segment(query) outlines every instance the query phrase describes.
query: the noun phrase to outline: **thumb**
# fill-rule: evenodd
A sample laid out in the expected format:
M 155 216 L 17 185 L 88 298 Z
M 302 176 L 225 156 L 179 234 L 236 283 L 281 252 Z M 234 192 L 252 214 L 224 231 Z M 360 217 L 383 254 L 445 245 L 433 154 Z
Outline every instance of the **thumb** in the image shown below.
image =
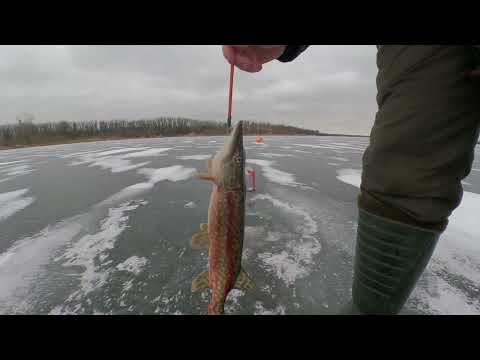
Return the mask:
M 235 51 L 232 46 L 228 45 L 223 45 L 222 48 L 223 54 L 226 60 L 231 64 L 235 64 Z

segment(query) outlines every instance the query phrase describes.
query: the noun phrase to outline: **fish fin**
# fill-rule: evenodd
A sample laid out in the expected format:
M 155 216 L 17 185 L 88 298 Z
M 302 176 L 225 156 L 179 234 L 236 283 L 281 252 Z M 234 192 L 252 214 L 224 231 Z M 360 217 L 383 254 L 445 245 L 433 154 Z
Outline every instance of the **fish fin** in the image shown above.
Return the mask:
M 247 292 L 252 290 L 256 287 L 253 281 L 246 272 L 242 269 L 241 269 L 236 281 L 234 288 Z
M 192 248 L 197 249 L 201 249 L 208 248 L 210 243 L 209 236 L 208 238 L 208 233 L 204 231 L 200 231 L 202 232 L 195 233 L 192 237 L 191 244 Z
M 196 176 L 196 178 L 200 180 L 204 180 L 209 181 L 216 182 L 216 179 L 211 174 L 207 173 L 197 173 Z
M 200 226 L 200 230 L 203 232 L 208 232 L 208 224 L 206 223 L 201 223 Z
M 205 290 L 205 289 L 209 288 L 209 273 L 208 271 L 204 271 L 195 278 L 192 282 L 191 290 L 194 292 L 201 290 Z

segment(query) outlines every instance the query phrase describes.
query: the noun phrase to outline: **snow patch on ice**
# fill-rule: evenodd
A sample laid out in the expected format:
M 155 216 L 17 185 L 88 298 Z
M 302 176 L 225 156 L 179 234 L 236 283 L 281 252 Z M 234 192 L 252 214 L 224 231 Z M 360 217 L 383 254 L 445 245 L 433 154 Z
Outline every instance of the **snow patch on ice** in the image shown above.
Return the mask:
M 98 153 L 104 151 L 102 150 L 94 150 L 90 151 L 85 151 L 73 153 L 62 155 L 59 156 L 60 158 L 65 159 L 76 157 L 81 156 L 79 155 L 84 155 Z
M 0 162 L 0 168 L 2 168 L 6 166 L 10 166 L 8 165 L 19 163 L 27 161 L 25 160 L 18 160 L 16 161 L 4 162 Z
M 255 310 L 254 315 L 284 315 L 286 314 L 286 310 L 284 305 L 277 305 L 276 308 L 269 310 L 264 307 L 262 302 L 258 301 L 256 301 L 255 306 Z
M 4 174 L 5 178 L 1 179 L 0 182 L 2 182 L 10 180 L 23 175 L 29 174 L 35 171 L 30 165 L 26 164 L 21 164 L 23 165 L 9 165 L 4 167 L 0 167 L 0 173 Z M 10 163 L 16 163 L 16 161 L 12 162 Z
M 7 178 L 0 179 L 0 183 L 8 181 L 15 178 L 16 177 L 5 177 Z
M 264 175 L 269 181 L 277 183 L 282 185 L 297 186 L 302 184 L 295 182 L 295 175 L 273 168 L 274 161 L 257 159 L 247 159 L 246 162 L 251 164 L 255 164 L 261 167 Z
M 99 167 L 105 170 L 109 170 L 113 173 L 117 173 L 124 172 L 139 168 L 147 165 L 150 161 L 132 164 L 131 159 L 160 156 L 164 156 L 162 155 L 173 148 L 161 148 L 139 147 L 131 147 L 129 148 L 124 148 L 98 152 L 77 153 L 74 157 L 72 154 L 66 156 L 78 158 L 78 160 L 71 162 L 68 166 L 76 166 L 84 164 L 89 164 L 88 167 Z
M 274 232 L 268 231 L 267 236 L 265 239 L 265 241 L 270 242 L 275 242 L 282 238 L 282 234 L 278 232 Z
M 307 270 L 287 253 L 286 251 L 284 251 L 275 254 L 267 252 L 258 254 L 258 258 L 265 264 L 269 267 L 270 271 L 273 271 L 278 278 L 282 280 L 288 285 L 294 284 L 297 279 L 304 277 L 308 274 Z
M 30 173 L 34 171 L 30 166 L 31 165 L 23 164 L 21 165 L 16 165 L 10 166 L 0 169 L 0 172 L 4 173 L 8 176 L 13 176 L 26 174 Z
M 268 167 L 272 165 L 273 163 L 274 162 L 269 160 L 253 159 L 247 159 L 246 162 L 258 165 L 262 167 Z
M 150 149 L 147 147 L 133 147 L 131 148 L 125 148 L 112 150 L 95 153 L 95 157 L 101 157 L 111 155 L 128 152 L 143 150 Z
M 4 193 L 0 193 L 0 221 L 4 220 L 9 217 L 22 210 L 30 205 L 35 201 L 35 197 L 23 197 L 29 190 L 28 188 L 18 190 Z
M 116 268 L 121 271 L 125 271 L 130 272 L 136 275 L 137 275 L 144 270 L 143 269 L 148 262 L 148 260 L 144 257 L 139 257 L 135 255 L 134 255 L 123 262 L 119 264 L 118 264 Z
M 224 309 L 226 314 L 234 314 L 240 308 L 240 304 L 239 302 L 240 298 L 245 294 L 240 290 L 236 289 L 232 289 L 229 293 L 225 302 Z
M 259 153 L 259 155 L 261 155 L 265 157 L 271 158 L 280 157 L 290 157 L 293 155 L 289 154 L 285 154 L 271 153 Z
M 428 280 L 427 284 L 422 286 L 417 286 L 413 292 L 408 304 L 415 304 L 415 308 L 418 308 L 428 313 L 431 313 L 443 315 L 480 315 L 480 304 L 479 299 L 470 299 L 460 290 L 456 288 L 440 277 L 436 276 L 430 276 Z
M 183 206 L 186 208 L 195 208 L 196 206 L 195 202 L 192 201 L 187 203 Z
M 0 193 L 0 204 L 2 204 L 13 200 L 26 194 L 29 190 L 28 188 L 18 190 L 4 193 Z
M 76 311 L 78 311 L 80 307 L 80 304 L 78 304 L 75 308 L 71 310 L 65 309 L 62 305 L 58 305 L 53 308 L 49 313 L 48 315 L 76 315 Z
M 78 300 L 89 293 L 104 285 L 112 269 L 103 269 L 103 264 L 99 257 L 109 250 L 113 249 L 117 240 L 120 235 L 128 226 L 127 224 L 129 217 L 127 213 L 136 209 L 144 203 L 140 202 L 126 202 L 117 207 L 108 209 L 108 216 L 100 222 L 100 231 L 93 234 L 87 234 L 71 245 L 59 259 L 65 267 L 79 267 L 84 270 L 79 274 L 80 282 L 80 289 L 75 291 L 68 297 L 67 301 Z
M 264 228 L 261 226 L 253 226 L 245 225 L 244 228 L 245 237 L 253 238 L 257 238 L 263 234 L 264 232 Z
M 189 179 L 195 172 L 195 168 L 186 168 L 180 165 L 169 166 L 171 167 L 157 168 L 147 168 L 141 169 L 137 172 L 144 175 L 148 178 L 150 183 L 156 183 L 161 181 L 168 180 L 173 182 L 185 180 Z
M 300 207 L 289 204 L 281 201 L 275 198 L 268 194 L 259 194 L 254 196 L 251 200 L 253 201 L 260 200 L 266 200 L 271 202 L 275 206 L 291 215 L 300 217 L 304 219 L 304 224 L 300 228 L 303 237 L 310 237 L 318 231 L 318 227 L 316 222 L 306 210 Z
M 29 169 L 27 170 L 15 170 L 6 174 L 8 176 L 19 176 L 29 174 L 35 171 L 33 169 Z
M 112 195 L 108 198 L 100 203 L 98 206 L 111 205 L 137 197 L 142 194 L 153 189 L 155 184 L 161 181 L 168 180 L 173 182 L 185 180 L 191 177 L 195 173 L 195 169 L 191 168 L 184 168 L 181 164 L 168 167 L 160 168 L 143 168 L 136 171 L 140 174 L 144 175 L 148 178 L 148 182 L 143 182 L 131 185 Z
M 30 309 L 29 298 L 32 294 L 29 290 L 30 286 L 35 283 L 41 272 L 41 268 L 50 262 L 50 258 L 53 250 L 73 239 L 81 230 L 82 227 L 76 220 L 76 218 L 72 218 L 52 226 L 48 226 L 37 234 L 17 241 L 6 251 L 0 255 L 0 313 L 7 309 L 9 314 L 17 312 L 24 313 Z
M 469 251 L 480 251 L 480 229 L 478 225 L 478 214 L 480 210 L 480 194 L 464 191 L 461 203 L 453 212 L 449 219 L 449 224 L 445 233 L 444 236 L 452 238 L 458 238 L 451 245 Z
M 359 188 L 360 188 L 361 180 L 361 175 L 362 171 L 357 169 L 339 169 L 341 170 L 337 170 L 337 179 L 338 179 L 343 182 Z
M 147 157 L 157 156 L 161 154 L 163 157 L 163 153 L 168 151 L 172 149 L 173 148 L 154 148 L 152 149 L 148 149 L 148 150 L 130 153 L 122 156 L 123 160 L 124 159 Z
M 110 169 L 112 173 L 117 173 L 129 171 L 138 168 L 142 167 L 148 164 L 150 162 L 144 162 L 135 164 L 131 164 L 130 160 L 125 160 L 121 158 L 113 157 L 108 157 L 106 158 L 101 158 L 89 165 L 91 167 L 97 166 L 105 170 Z
M 135 198 L 136 197 L 152 189 L 155 183 L 146 182 L 142 182 L 129 186 L 114 194 L 97 205 L 98 206 L 112 205 L 117 204 L 120 202 Z
M 347 158 L 341 157 L 331 157 L 332 161 L 333 160 L 344 162 L 348 162 L 349 160 Z
M 181 156 L 177 157 L 178 159 L 185 160 L 206 160 L 211 158 L 212 157 L 211 155 L 207 155 L 199 154 L 200 155 L 195 155 Z
M 294 145 L 302 147 L 313 148 L 329 150 L 341 150 L 346 150 L 352 152 L 363 152 L 364 148 L 365 147 L 356 146 L 352 146 L 347 144 L 343 145 L 332 143 L 327 143 L 323 144 L 319 144 L 317 145 L 309 144 L 294 144 Z
M 295 230 L 296 234 L 291 234 L 299 239 L 289 241 L 286 245 L 284 250 L 279 253 L 266 252 L 258 254 L 258 258 L 273 272 L 288 285 L 294 284 L 296 280 L 304 277 L 310 274 L 315 264 L 313 260 L 315 255 L 321 251 L 321 245 L 314 235 L 319 231 L 317 223 L 307 211 L 301 207 L 288 204 L 274 198 L 268 194 L 260 194 L 253 197 L 251 201 L 262 200 L 267 200 L 282 211 L 287 213 L 290 218 L 300 218 L 303 220 L 296 222 L 298 225 Z
M 121 297 L 123 298 L 128 291 L 132 288 L 134 279 L 133 278 L 123 283 L 122 293 Z

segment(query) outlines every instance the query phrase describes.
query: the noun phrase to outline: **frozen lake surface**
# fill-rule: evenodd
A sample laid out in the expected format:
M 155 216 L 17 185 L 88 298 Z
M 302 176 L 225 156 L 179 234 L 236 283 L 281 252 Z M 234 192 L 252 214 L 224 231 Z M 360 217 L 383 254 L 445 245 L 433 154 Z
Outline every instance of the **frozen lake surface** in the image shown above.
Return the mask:
M 190 249 L 190 238 L 206 219 L 211 184 L 192 178 L 193 172 L 206 169 L 206 161 L 223 143 L 224 137 L 168 138 L 108 141 L 0 151 L 0 314 L 201 314 L 206 312 L 210 293 L 191 294 L 191 280 L 207 268 L 208 252 Z M 237 290 L 231 291 L 225 311 L 229 314 L 335 314 L 350 297 L 357 210 L 356 199 L 359 190 L 362 154 L 369 138 L 333 137 L 266 137 L 264 145 L 256 145 L 253 137 L 245 137 L 247 165 L 257 171 L 257 192 L 247 194 L 246 231 L 243 265 L 257 284 L 257 290 L 246 295 Z M 461 206 L 455 211 L 427 269 L 406 305 L 406 310 L 421 314 L 480 314 L 480 207 L 480 161 L 477 147 L 473 172 L 464 182 L 464 196 Z

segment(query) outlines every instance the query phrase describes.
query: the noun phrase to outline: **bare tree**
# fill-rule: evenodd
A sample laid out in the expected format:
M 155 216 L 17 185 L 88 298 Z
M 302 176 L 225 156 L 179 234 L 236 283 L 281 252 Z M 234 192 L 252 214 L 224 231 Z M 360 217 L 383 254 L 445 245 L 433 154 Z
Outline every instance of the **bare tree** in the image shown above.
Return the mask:
M 0 126 L 0 146 L 7 146 L 62 143 L 76 140 L 97 139 L 147 137 L 193 135 L 226 135 L 225 123 L 205 120 L 198 120 L 176 117 L 160 117 L 153 119 L 142 119 L 130 121 L 121 119 L 105 121 L 88 121 L 72 122 L 64 121 L 33 124 L 33 115 L 24 113 L 17 117 L 17 124 Z M 244 134 L 249 135 L 276 134 L 281 135 L 321 135 L 318 131 L 302 129 L 296 127 L 252 121 L 244 121 Z

